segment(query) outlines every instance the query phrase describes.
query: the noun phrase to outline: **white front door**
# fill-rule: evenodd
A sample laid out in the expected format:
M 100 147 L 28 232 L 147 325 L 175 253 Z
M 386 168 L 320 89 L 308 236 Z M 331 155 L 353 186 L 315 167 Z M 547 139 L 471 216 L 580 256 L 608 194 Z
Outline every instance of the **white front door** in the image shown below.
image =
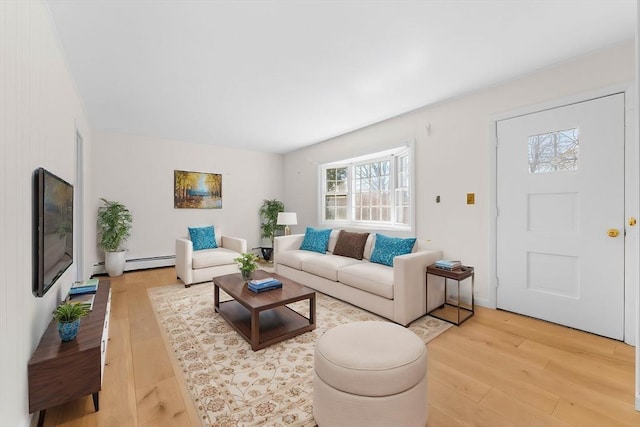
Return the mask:
M 499 121 L 497 125 L 498 146 L 497 151 L 497 307 L 503 309 L 550 321 L 616 339 L 623 339 L 624 317 L 624 93 L 600 98 Z

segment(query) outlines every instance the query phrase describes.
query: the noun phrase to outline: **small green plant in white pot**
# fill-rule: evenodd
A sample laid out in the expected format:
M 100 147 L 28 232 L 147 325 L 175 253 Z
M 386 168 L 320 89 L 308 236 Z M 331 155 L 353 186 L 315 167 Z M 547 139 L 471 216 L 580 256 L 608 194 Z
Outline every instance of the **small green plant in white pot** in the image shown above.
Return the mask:
M 79 331 L 80 323 L 80 319 L 88 315 L 89 309 L 86 305 L 78 303 L 66 302 L 60 304 L 53 313 L 55 319 L 58 323 L 58 332 L 62 341 L 66 342 L 75 339 Z
M 103 205 L 98 210 L 97 218 L 99 239 L 98 244 L 105 252 L 105 268 L 109 276 L 121 276 L 124 270 L 125 256 L 125 249 L 121 246 L 130 236 L 133 219 L 131 212 L 122 203 L 101 198 Z

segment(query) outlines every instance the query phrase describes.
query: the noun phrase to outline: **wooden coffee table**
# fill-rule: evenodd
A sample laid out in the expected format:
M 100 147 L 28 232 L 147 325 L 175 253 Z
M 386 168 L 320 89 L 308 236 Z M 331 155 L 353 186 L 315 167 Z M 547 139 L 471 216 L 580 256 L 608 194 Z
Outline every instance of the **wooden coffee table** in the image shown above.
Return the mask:
M 283 284 L 282 288 L 259 293 L 250 291 L 238 272 L 213 278 L 214 288 L 214 302 L 215 310 L 242 336 L 251 344 L 251 348 L 255 351 L 276 343 L 315 329 L 316 325 L 315 316 L 316 295 L 314 291 L 294 281 L 273 273 L 257 270 L 254 274 L 254 279 L 260 279 L 270 277 L 280 280 Z M 291 303 L 309 299 L 309 314 L 308 318 L 286 306 Z M 220 288 L 233 298 L 233 300 L 220 302 Z

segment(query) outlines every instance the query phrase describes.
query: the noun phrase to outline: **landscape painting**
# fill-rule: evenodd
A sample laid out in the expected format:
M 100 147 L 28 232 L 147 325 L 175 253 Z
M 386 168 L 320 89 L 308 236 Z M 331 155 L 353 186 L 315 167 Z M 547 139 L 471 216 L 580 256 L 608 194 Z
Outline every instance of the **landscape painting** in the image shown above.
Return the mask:
M 222 175 L 211 173 L 186 171 L 174 170 L 174 208 L 211 209 L 222 209 Z

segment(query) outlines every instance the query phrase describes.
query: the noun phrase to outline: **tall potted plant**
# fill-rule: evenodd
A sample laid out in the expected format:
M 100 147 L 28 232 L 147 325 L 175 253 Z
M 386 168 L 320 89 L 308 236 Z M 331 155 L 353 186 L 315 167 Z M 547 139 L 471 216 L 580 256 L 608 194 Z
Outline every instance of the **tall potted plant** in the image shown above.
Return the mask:
M 265 199 L 259 211 L 262 222 L 261 221 L 262 238 L 267 238 L 271 240 L 271 248 L 261 247 L 263 258 L 267 261 L 271 259 L 274 243 L 275 232 L 283 229 L 283 226 L 277 224 L 278 212 L 284 212 L 285 208 L 284 203 L 276 199 L 270 199 L 272 200 Z
M 131 212 L 122 204 L 116 201 L 111 201 L 101 198 L 103 205 L 99 208 L 97 217 L 98 225 L 99 240 L 98 244 L 105 252 L 105 268 L 109 276 L 121 276 L 124 270 L 125 258 L 125 249 L 122 248 L 122 243 L 127 240 L 130 234 L 133 218 Z

